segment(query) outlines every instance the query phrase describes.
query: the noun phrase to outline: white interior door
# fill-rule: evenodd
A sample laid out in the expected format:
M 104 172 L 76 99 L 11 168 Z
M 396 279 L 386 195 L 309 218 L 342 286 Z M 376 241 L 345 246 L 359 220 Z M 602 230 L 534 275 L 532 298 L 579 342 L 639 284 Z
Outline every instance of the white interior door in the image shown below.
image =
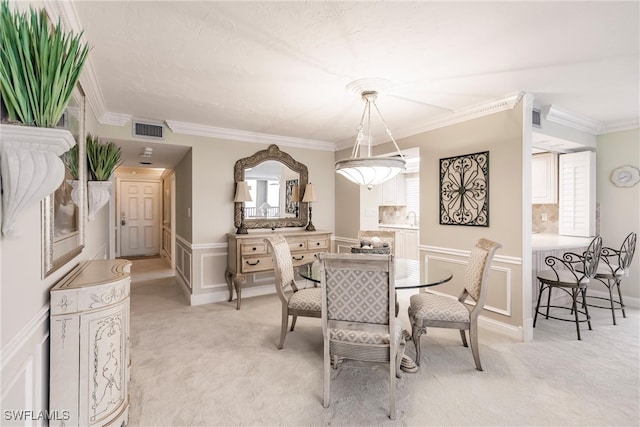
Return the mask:
M 157 181 L 141 181 L 121 180 L 120 185 L 120 219 L 120 257 L 153 255 L 160 253 L 161 213 L 160 209 L 161 183 Z

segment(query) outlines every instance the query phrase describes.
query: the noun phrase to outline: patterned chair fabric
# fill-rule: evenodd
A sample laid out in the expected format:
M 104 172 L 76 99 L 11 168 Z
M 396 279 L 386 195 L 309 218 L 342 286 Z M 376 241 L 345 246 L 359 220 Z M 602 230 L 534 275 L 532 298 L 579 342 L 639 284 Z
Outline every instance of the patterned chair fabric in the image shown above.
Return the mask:
M 543 314 L 546 319 L 552 319 L 575 322 L 578 341 L 581 340 L 580 323 L 587 322 L 589 330 L 592 330 L 587 304 L 577 304 L 580 298 L 582 302 L 586 301 L 586 294 L 587 286 L 598 271 L 598 266 L 602 249 L 602 240 L 601 236 L 596 236 L 590 243 L 587 249 L 581 254 L 566 251 L 561 257 L 549 256 L 545 257 L 545 263 L 548 269 L 537 272 L 537 277 L 539 284 L 539 289 L 533 325 L 534 329 L 537 322 L 538 314 Z M 571 306 L 551 305 L 551 293 L 553 289 L 558 289 L 571 296 Z M 567 310 L 573 315 L 573 319 L 550 315 L 551 307 L 560 311 Z M 543 294 L 547 290 L 547 301 L 545 313 L 540 313 L 540 306 Z
M 484 306 L 486 298 L 486 284 L 488 273 L 494 254 L 502 245 L 482 237 L 471 250 L 464 278 L 464 288 L 457 300 L 447 296 L 423 293 L 410 296 L 409 317 L 412 329 L 412 336 L 416 352 L 416 362 L 419 366 L 421 356 L 420 339 L 428 327 L 459 329 L 463 345 L 468 347 L 465 333 L 468 329 L 471 344 L 471 348 L 477 370 L 482 370 L 479 354 L 477 334 L 477 319 Z M 476 304 L 472 306 L 467 306 L 464 301 L 470 296 Z
M 626 315 L 625 307 L 620 287 L 623 278 L 629 276 L 629 269 L 635 252 L 637 236 L 636 232 L 631 232 L 624 240 L 619 250 L 608 247 L 603 247 L 601 251 L 600 260 L 598 267 L 596 271 L 594 284 L 601 283 L 607 288 L 609 294 L 608 298 L 587 295 L 588 287 L 582 302 L 586 303 L 587 301 L 600 300 L 600 304 L 586 304 L 591 307 L 611 309 L 613 324 L 617 325 L 616 316 L 616 310 L 621 310 L 624 319 Z M 617 299 L 613 293 L 614 287 L 617 291 Z M 601 305 L 603 301 L 607 302 L 608 306 Z
M 296 321 L 298 316 L 321 318 L 321 308 L 322 294 L 320 288 L 315 288 L 298 289 L 295 280 L 295 272 L 293 266 L 293 261 L 288 244 L 285 237 L 281 235 L 273 235 L 265 240 L 272 254 L 272 258 L 274 266 L 276 292 L 282 304 L 281 316 L 282 315 L 280 339 L 277 348 L 283 349 L 288 327 L 289 315 L 292 319 L 290 331 L 294 331 Z
M 330 367 L 332 359 L 352 359 L 364 361 L 384 362 L 389 364 L 390 398 L 390 418 L 395 419 L 396 376 L 400 370 L 400 365 L 405 345 L 402 336 L 402 326 L 395 316 L 395 289 L 393 255 L 343 254 L 320 254 L 320 269 L 322 296 L 322 310 L 324 349 L 324 406 L 328 408 L 330 400 Z

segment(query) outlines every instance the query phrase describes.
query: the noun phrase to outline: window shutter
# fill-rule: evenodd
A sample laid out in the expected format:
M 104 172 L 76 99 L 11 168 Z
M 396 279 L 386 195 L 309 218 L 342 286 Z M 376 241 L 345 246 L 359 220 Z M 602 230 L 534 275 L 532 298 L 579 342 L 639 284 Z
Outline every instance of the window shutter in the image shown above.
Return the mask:
M 559 234 L 564 235 L 588 237 L 595 235 L 595 153 L 587 151 L 559 155 Z
M 420 203 L 419 180 L 419 173 L 410 173 L 405 175 L 406 189 L 406 199 L 407 213 L 412 211 L 416 213 L 416 221 L 419 222 L 420 216 Z

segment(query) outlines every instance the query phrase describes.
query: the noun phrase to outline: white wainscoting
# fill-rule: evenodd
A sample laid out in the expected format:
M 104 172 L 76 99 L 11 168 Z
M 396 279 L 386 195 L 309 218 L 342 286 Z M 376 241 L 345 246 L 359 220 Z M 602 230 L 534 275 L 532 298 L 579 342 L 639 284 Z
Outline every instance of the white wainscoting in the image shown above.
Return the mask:
M 47 421 L 36 418 L 48 409 L 49 359 L 49 304 L 39 310 L 36 315 L 0 352 L 1 401 L 0 416 L 2 420 L 0 424 L 13 425 L 47 425 Z M 18 411 L 32 411 L 28 413 L 22 412 L 21 420 Z M 7 413 L 6 411 L 17 411 Z

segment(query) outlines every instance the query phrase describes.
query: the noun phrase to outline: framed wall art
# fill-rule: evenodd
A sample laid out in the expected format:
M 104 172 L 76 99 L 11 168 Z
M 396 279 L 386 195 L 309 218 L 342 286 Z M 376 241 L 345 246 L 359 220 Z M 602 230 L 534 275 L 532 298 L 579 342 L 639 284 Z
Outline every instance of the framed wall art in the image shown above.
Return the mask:
M 293 213 L 293 214 L 297 213 L 297 204 L 298 200 L 295 200 L 296 198 L 294 194 L 294 189 L 298 186 L 298 182 L 297 178 L 292 180 L 286 180 L 286 195 L 285 212 L 288 213 Z
M 439 223 L 445 225 L 459 225 L 489 227 L 489 151 L 470 154 L 440 159 L 440 208 Z

